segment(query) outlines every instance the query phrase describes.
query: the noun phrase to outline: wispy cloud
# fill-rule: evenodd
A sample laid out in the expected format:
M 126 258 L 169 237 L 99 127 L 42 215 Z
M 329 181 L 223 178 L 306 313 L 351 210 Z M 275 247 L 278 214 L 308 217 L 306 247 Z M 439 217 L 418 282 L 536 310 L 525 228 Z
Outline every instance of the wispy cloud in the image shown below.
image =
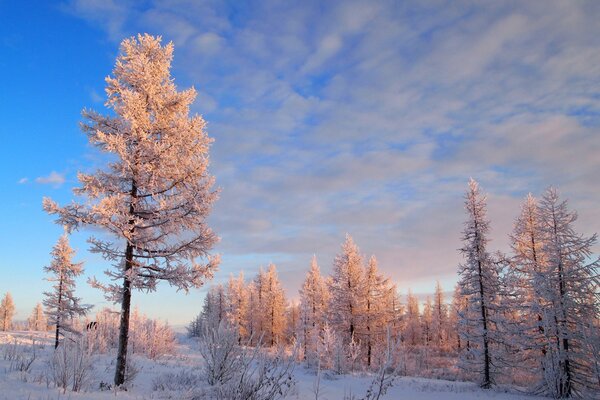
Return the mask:
M 234 258 L 225 258 L 223 271 L 256 267 L 258 254 L 267 261 L 279 261 L 287 272 L 304 269 L 315 252 L 326 272 L 345 232 L 353 234 L 365 253 L 377 253 L 381 268 L 403 284 L 436 278 L 455 276 L 462 219 L 462 194 L 469 176 L 477 177 L 490 195 L 490 212 L 493 222 L 493 247 L 504 248 L 521 198 L 529 191 L 540 193 L 546 185 L 558 185 L 582 216 L 579 225 L 584 232 L 597 231 L 599 171 L 600 81 L 599 2 L 524 2 L 478 3 L 458 1 L 441 8 L 438 2 L 302 2 L 285 8 L 274 1 L 257 2 L 248 7 L 209 2 L 110 3 L 79 0 L 71 3 L 71 12 L 103 28 L 115 43 L 124 36 L 142 32 L 159 33 L 176 44 L 174 71 L 179 86 L 194 85 L 201 93 L 195 109 L 209 120 L 209 132 L 216 140 L 213 149 L 213 170 L 223 191 L 210 219 L 222 238 L 220 250 Z M 300 274 L 289 272 L 287 289 L 296 289 Z
M 28 182 L 29 181 L 27 177 L 22 177 L 24 178 L 19 179 L 17 183 L 20 184 L 24 184 Z
M 61 186 L 65 182 L 65 178 L 64 174 L 59 173 L 55 171 L 53 171 L 49 174 L 50 175 L 37 177 L 35 180 L 36 183 L 43 184 L 51 185 L 56 188 Z

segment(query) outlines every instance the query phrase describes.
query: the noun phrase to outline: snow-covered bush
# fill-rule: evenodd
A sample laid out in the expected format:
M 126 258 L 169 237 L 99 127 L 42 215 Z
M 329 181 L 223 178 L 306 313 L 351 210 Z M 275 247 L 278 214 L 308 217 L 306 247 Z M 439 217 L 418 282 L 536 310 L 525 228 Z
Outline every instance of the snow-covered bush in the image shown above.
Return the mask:
M 199 340 L 200 351 L 206 361 L 203 370 L 203 377 L 210 386 L 210 394 L 205 393 L 197 394 L 211 398 L 233 400 L 241 399 L 256 400 L 272 400 L 284 398 L 296 384 L 293 375 L 295 353 L 288 356 L 282 346 L 273 354 L 267 353 L 259 344 L 253 348 L 239 346 L 237 332 L 235 328 L 225 323 L 214 326 L 206 326 Z
M 4 360 L 10 361 L 9 367 L 9 371 L 16 371 L 28 373 L 37 357 L 35 340 L 33 338 L 30 346 L 25 346 L 18 342 L 15 338 L 12 343 L 7 345 L 4 347 L 3 356 Z
M 152 382 L 152 389 L 155 391 L 165 391 L 190 392 L 202 384 L 202 377 L 196 372 L 189 370 L 182 370 L 176 373 L 170 372 L 157 376 Z
M 151 359 L 155 359 L 161 356 L 175 353 L 175 335 L 168 324 L 156 320 L 148 319 L 145 315 L 140 314 L 136 308 L 131 316 L 128 346 L 131 354 L 141 354 Z M 118 345 L 118 338 L 115 332 L 118 332 L 119 320 L 119 313 L 106 308 L 96 314 L 96 323 L 93 328 L 89 329 L 85 333 L 90 340 L 91 345 L 95 353 L 105 353 L 112 349 L 116 349 Z
M 54 352 L 48 364 L 48 374 L 50 379 L 56 387 L 62 388 L 64 393 L 70 387 L 72 391 L 77 392 L 85 388 L 89 382 L 93 368 L 91 347 L 90 343 L 86 337 L 68 336 L 59 346 Z

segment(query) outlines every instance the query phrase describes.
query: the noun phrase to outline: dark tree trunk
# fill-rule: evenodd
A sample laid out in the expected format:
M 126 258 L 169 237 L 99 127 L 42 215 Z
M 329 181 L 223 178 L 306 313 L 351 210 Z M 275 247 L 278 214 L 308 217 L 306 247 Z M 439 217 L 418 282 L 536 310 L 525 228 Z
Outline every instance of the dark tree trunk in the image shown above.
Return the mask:
M 485 291 L 483 281 L 483 273 L 482 262 L 479 256 L 481 252 L 479 246 L 478 241 L 476 248 L 478 256 L 478 261 L 477 259 L 478 266 L 479 292 L 481 303 L 481 313 L 483 329 L 484 364 L 484 378 L 481 387 L 486 389 L 491 388 L 492 384 L 490 373 L 490 359 L 488 337 L 488 328 L 487 311 L 485 299 Z M 475 230 L 478 232 L 477 222 L 475 222 Z M 476 235 L 476 241 L 478 238 Z
M 119 341 L 116 370 L 114 382 L 117 387 L 125 383 L 125 377 L 127 361 L 127 351 L 129 331 L 129 326 L 131 302 L 131 281 L 125 276 L 123 283 L 123 288 L 121 310 L 120 320 Z M 133 246 L 128 243 L 126 250 L 125 272 L 129 271 L 132 267 Z
M 60 318 L 62 310 L 62 299 L 63 285 L 63 281 L 62 268 L 59 283 L 59 287 L 57 313 L 56 321 L 55 336 L 55 346 L 54 344 L 55 349 L 57 349 L 59 345 L 59 338 L 60 326 L 61 318 Z
M 120 386 L 125 383 L 127 360 L 127 353 L 129 330 L 129 326 L 131 303 L 131 282 L 128 276 L 129 271 L 133 268 L 133 253 L 134 247 L 132 243 L 128 240 L 125 253 L 125 263 L 123 284 L 119 336 L 119 342 L 115 375 L 114 382 L 115 386 Z M 130 231 L 133 235 L 134 225 L 133 215 L 135 211 L 134 206 L 134 200 L 137 195 L 137 188 L 135 182 L 133 182 L 131 192 L 131 200 L 129 212 L 132 217 L 129 222 L 131 226 Z

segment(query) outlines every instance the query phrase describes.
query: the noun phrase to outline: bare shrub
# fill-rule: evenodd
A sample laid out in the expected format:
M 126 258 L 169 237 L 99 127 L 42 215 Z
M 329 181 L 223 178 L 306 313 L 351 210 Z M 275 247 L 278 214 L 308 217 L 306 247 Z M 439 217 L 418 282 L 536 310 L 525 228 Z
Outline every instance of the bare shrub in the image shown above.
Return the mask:
M 77 392 L 85 388 L 89 382 L 90 375 L 92 370 L 91 347 L 89 343 L 85 337 L 67 337 L 54 352 L 48 364 L 48 371 L 50 379 L 56 387 L 62 388 L 64 393 L 70 387 L 72 391 Z
M 37 357 L 35 340 L 31 338 L 31 345 L 27 346 L 18 342 L 16 338 L 14 338 L 12 343 L 4 347 L 3 356 L 4 360 L 10 361 L 9 367 L 9 371 L 17 371 L 25 373 L 28 373 Z
M 206 326 L 199 339 L 200 351 L 205 360 L 203 371 L 203 377 L 211 388 L 196 393 L 195 398 L 210 398 L 226 400 L 274 400 L 284 398 L 296 384 L 293 375 L 295 352 L 291 355 L 287 355 L 283 347 L 279 348 L 274 354 L 268 354 L 259 344 L 254 348 L 238 346 L 237 331 L 226 323 L 222 323 L 217 326 Z
M 152 381 L 152 389 L 155 391 L 191 391 L 201 384 L 202 379 L 200 375 L 189 370 L 182 370 L 176 373 L 168 372 L 170 373 L 161 374 Z

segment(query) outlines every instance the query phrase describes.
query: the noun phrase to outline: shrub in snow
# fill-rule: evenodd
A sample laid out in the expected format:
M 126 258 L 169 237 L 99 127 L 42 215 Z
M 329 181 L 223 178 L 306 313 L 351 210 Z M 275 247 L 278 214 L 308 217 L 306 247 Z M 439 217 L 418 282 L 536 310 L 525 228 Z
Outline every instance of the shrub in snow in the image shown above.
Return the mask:
M 129 351 L 133 354 L 138 354 L 143 355 L 151 359 L 156 359 L 164 355 L 175 353 L 175 335 L 169 325 L 156 320 L 148 319 L 145 315 L 140 314 L 136 308 L 131 315 L 130 324 L 130 336 L 128 341 Z M 96 314 L 96 328 L 84 332 L 90 341 L 94 353 L 105 353 L 112 349 L 116 349 L 118 345 L 118 338 L 114 333 L 118 331 L 119 321 L 119 313 L 106 308 Z
M 196 372 L 188 370 L 182 370 L 176 373 L 170 372 L 162 374 L 155 378 L 152 382 L 152 390 L 157 391 L 191 391 L 202 384 L 202 377 Z
M 204 358 L 203 377 L 210 386 L 210 393 L 197 393 L 197 397 L 206 396 L 210 398 L 234 400 L 240 399 L 257 400 L 271 400 L 284 398 L 296 384 L 293 377 L 294 359 L 295 355 L 286 356 L 284 349 L 280 348 L 275 354 L 268 354 L 260 345 L 260 340 L 255 348 L 243 347 L 238 346 L 238 331 L 227 323 L 223 322 L 215 326 L 206 326 L 199 340 L 200 351 Z
M 64 394 L 69 386 L 72 391 L 77 392 L 85 388 L 89 382 L 90 375 L 93 368 L 92 363 L 92 356 L 90 344 L 86 337 L 74 337 L 68 336 L 54 352 L 48 364 L 48 374 L 50 379 L 56 387 L 62 388 Z
M 3 356 L 4 360 L 10 361 L 9 367 L 9 371 L 16 371 L 28 373 L 37 357 L 35 340 L 33 338 L 30 346 L 25 346 L 19 343 L 14 339 L 12 343 L 4 347 Z

